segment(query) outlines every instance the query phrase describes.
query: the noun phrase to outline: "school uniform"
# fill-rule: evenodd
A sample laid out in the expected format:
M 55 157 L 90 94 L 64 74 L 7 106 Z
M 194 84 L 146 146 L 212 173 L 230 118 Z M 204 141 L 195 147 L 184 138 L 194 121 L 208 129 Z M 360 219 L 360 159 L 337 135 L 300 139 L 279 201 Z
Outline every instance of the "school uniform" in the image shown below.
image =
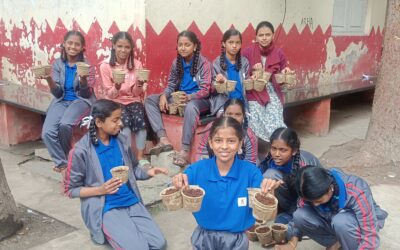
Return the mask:
M 281 184 L 279 188 L 275 190 L 275 194 L 278 200 L 278 215 L 275 220 L 276 223 L 280 223 L 287 224 L 292 220 L 293 214 L 297 207 L 298 196 L 293 186 L 289 185 L 289 181 L 288 179 L 292 170 L 293 164 L 293 160 L 289 161 L 288 163 L 283 166 L 278 166 L 274 163 L 273 159 L 266 159 L 260 163 L 259 167 L 265 178 L 277 180 L 282 180 L 286 183 Z M 299 163 L 300 167 L 311 165 L 322 167 L 319 159 L 309 152 L 300 149 L 300 158 Z
M 100 72 L 102 80 L 102 85 L 104 96 L 104 98 L 120 103 L 122 108 L 122 121 L 124 125 L 123 132 L 128 137 L 128 143 L 131 143 L 131 133 L 135 133 L 136 148 L 142 151 L 145 147 L 145 144 L 147 133 L 146 129 L 145 112 L 143 103 L 144 95 L 143 87 L 139 87 L 137 84 L 137 78 L 135 70 L 128 70 L 127 62 L 124 64 L 118 64 L 117 61 L 115 66 L 111 66 L 107 60 L 100 65 Z M 125 78 L 119 90 L 115 88 L 115 84 L 112 80 L 113 71 L 115 69 L 125 71 Z M 135 59 L 134 60 L 134 69 L 142 69 L 143 67 L 141 62 Z
M 240 160 L 236 157 L 230 170 L 226 176 L 221 176 L 216 163 L 216 157 L 199 161 L 193 164 L 184 171 L 187 174 L 190 185 L 197 185 L 205 190 L 205 194 L 200 211 L 193 213 L 198 225 L 191 238 L 193 249 L 206 250 L 219 249 L 248 249 L 248 239 L 244 232 L 255 223 L 251 210 L 248 205 L 248 193 L 247 188 L 252 187 L 260 187 L 263 178 L 260 172 L 254 164 L 246 161 Z
M 91 105 L 95 99 L 92 88 L 94 85 L 94 72 L 90 73 L 87 79 L 88 83 L 86 86 L 82 86 L 79 80 L 77 73 L 76 65 L 70 67 L 67 62 L 63 62 L 61 58 L 57 58 L 53 64 L 52 69 L 52 77 L 57 86 L 57 88 L 50 90 L 54 97 L 46 113 L 46 118 L 43 125 L 41 137 L 57 167 L 62 167 L 67 165 L 67 156 L 71 146 L 72 130 L 72 126 L 78 125 L 83 117 L 89 114 Z
M 220 61 L 221 55 L 213 61 L 213 83 L 218 74 L 222 74 L 226 78 L 229 80 L 233 80 L 237 81 L 234 91 L 227 93 L 222 93 L 224 94 L 217 93 L 213 84 L 211 84 L 211 92 L 210 96 L 211 108 L 211 114 L 215 115 L 217 113 L 222 110 L 223 106 L 228 99 L 236 98 L 242 100 L 245 104 L 246 107 L 248 107 L 245 89 L 243 85 L 243 80 L 249 78 L 249 63 L 246 57 L 241 57 L 241 63 L 242 67 L 237 72 L 236 68 L 236 64 L 232 64 L 225 56 L 225 62 L 227 66 L 226 70 L 221 69 Z
M 309 202 L 300 201 L 300 206 L 294 214 L 294 223 L 296 232 L 292 233 L 300 237 L 306 235 L 320 244 L 326 247 L 332 246 L 337 241 L 339 241 L 343 250 L 366 249 L 375 249 L 379 248 L 380 240 L 378 232 L 383 226 L 388 213 L 379 207 L 374 200 L 368 183 L 361 178 L 353 175 L 348 175 L 337 169 L 331 169 L 330 171 L 339 189 L 339 195 L 333 197 L 327 204 L 323 204 L 319 206 L 314 206 Z M 333 203 L 336 203 L 337 211 L 332 210 Z
M 258 43 L 254 43 L 248 47 L 242 50 L 242 56 L 248 59 L 250 66 L 250 70 L 252 70 L 254 65 L 261 62 L 264 71 L 271 73 L 272 75 L 267 84 L 265 90 L 259 92 L 255 90 L 246 91 L 246 93 L 249 105 L 249 125 L 255 133 L 258 138 L 268 142 L 271 135 L 278 127 L 286 127 L 283 117 L 283 112 L 284 96 L 280 84 L 276 83 L 275 75 L 285 68 L 287 63 L 286 57 L 281 49 L 275 47 L 271 41 L 271 45 L 267 48 L 262 49 Z
M 166 242 L 160 230 L 144 206 L 136 181 L 150 178 L 150 176 L 140 167 L 131 150 L 131 146 L 127 144 L 127 138 L 121 134 L 117 138 L 111 137 L 109 146 L 102 145 L 100 141 L 98 147 L 91 143 L 89 134 L 86 134 L 74 147 L 71 151 L 71 155 L 65 179 L 65 194 L 72 198 L 80 197 L 80 191 L 82 187 L 91 187 L 100 186 L 111 177 L 109 171 L 110 168 L 119 164 L 123 164 L 129 167 L 129 178 L 127 183 L 122 186 L 116 195 L 104 195 L 85 198 L 81 198 L 81 213 L 84 221 L 90 232 L 92 240 L 99 244 L 104 244 L 106 240 L 116 249 L 166 249 Z
M 248 161 L 256 165 L 258 148 L 257 139 L 253 131 L 248 127 L 246 130 L 246 134 L 244 138 L 242 147 L 238 153 L 239 159 Z M 197 148 L 196 155 L 197 160 L 208 158 L 210 158 L 214 155 L 210 147 L 208 142 L 211 128 L 213 123 L 209 123 L 204 130 L 199 144 Z
M 168 85 L 163 93 L 167 97 L 168 103 L 172 103 L 172 98 L 171 94 L 176 91 L 183 91 L 191 97 L 191 100 L 186 104 L 184 112 L 184 121 L 182 135 L 182 148 L 185 150 L 190 150 L 190 147 L 194 133 L 197 127 L 197 123 L 200 116 L 209 113 L 210 109 L 210 102 L 208 98 L 210 92 L 211 74 L 211 67 L 209 62 L 205 57 L 200 56 L 197 64 L 198 66 L 198 70 L 196 75 L 192 77 L 190 74 L 190 70 L 193 60 L 187 64 L 183 58 L 181 62 L 179 62 L 175 59 L 171 68 L 168 80 Z M 155 94 L 147 97 L 145 101 L 145 109 L 151 126 L 158 138 L 165 137 L 166 133 L 162 119 L 161 113 L 159 107 L 160 94 Z M 184 74 L 182 80 L 178 82 L 177 63 L 182 63 L 183 65 Z

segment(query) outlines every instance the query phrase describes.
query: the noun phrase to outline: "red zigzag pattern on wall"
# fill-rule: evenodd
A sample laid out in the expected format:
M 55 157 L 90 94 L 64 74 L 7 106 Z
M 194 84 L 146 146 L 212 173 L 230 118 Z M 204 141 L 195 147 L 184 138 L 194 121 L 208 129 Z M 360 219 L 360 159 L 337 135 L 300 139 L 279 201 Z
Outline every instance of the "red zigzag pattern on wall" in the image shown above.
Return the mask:
M 369 35 L 363 36 L 332 36 L 332 30 L 329 26 L 325 32 L 318 25 L 313 33 L 307 25 L 299 32 L 295 24 L 287 33 L 280 24 L 276 29 L 276 46 L 283 48 L 292 68 L 296 70 L 298 81 L 303 84 L 307 79 L 308 84 L 313 85 L 317 84 L 319 74 L 324 71 L 342 73 L 347 65 L 340 64 L 331 69 L 324 69 L 327 58 L 327 45 L 328 39 L 332 38 L 335 45 L 337 57 L 352 43 L 360 43 L 368 48 L 368 53 L 361 56 L 353 65 L 352 75 L 343 75 L 342 79 L 350 79 L 359 78 L 363 73 L 375 74 L 380 60 L 383 35 L 380 29 L 372 28 Z M 61 19 L 58 19 L 53 30 L 47 22 L 43 25 L 39 26 L 32 18 L 28 25 L 22 21 L 20 25 L 14 24 L 11 33 L 11 40 L 6 37 L 6 29 L 4 20 L 0 18 L 0 54 L 9 60 L 11 64 L 16 65 L 14 74 L 22 84 L 27 84 L 26 72 L 33 66 L 35 51 L 28 47 L 21 47 L 19 43 L 21 39 L 30 38 L 32 43 L 37 43 L 38 48 L 49 55 L 54 49 L 59 52 L 63 36 L 68 31 Z M 165 86 L 171 64 L 176 55 L 176 39 L 179 32 L 172 22 L 168 22 L 162 31 L 158 35 L 148 20 L 145 25 L 146 38 L 139 29 L 131 27 L 127 31 L 136 39 L 142 39 L 142 50 L 135 49 L 135 54 L 151 71 L 151 80 L 149 84 L 149 93 L 160 92 Z M 103 29 L 97 21 L 93 22 L 88 31 L 84 33 L 79 24 L 74 20 L 72 24 L 73 29 L 81 30 L 86 40 L 86 55 L 90 63 L 97 66 L 104 60 L 104 56 L 96 53 L 99 49 L 111 48 L 111 41 L 107 38 L 103 38 Z M 220 54 L 221 41 L 223 32 L 214 21 L 210 28 L 203 34 L 194 21 L 187 29 L 194 31 L 202 42 L 202 54 L 212 61 Z M 244 47 L 250 44 L 255 36 L 255 29 L 250 23 L 242 32 Z M 106 32 L 113 34 L 120 30 L 114 21 Z M 40 89 L 46 89 L 46 86 L 41 86 L 40 81 L 36 81 L 36 87 Z M 310 72 L 313 77 L 306 79 Z M 50 57 L 50 63 L 55 59 Z

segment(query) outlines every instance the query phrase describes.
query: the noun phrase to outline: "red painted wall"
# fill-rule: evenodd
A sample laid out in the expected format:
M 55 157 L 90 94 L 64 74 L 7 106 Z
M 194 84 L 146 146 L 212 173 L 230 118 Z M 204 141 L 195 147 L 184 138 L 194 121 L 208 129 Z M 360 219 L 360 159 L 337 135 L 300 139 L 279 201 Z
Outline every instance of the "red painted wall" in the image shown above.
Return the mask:
M 295 69 L 300 86 L 306 84 L 312 86 L 317 85 L 320 74 L 326 71 L 339 76 L 334 80 L 350 80 L 359 79 L 363 73 L 372 75 L 376 74 L 381 55 L 381 47 L 383 36 L 381 30 L 372 28 L 369 35 L 363 36 L 344 36 L 332 37 L 331 26 L 324 31 L 318 26 L 313 33 L 307 26 L 299 32 L 295 24 L 290 30 L 286 31 L 279 25 L 276 30 L 276 46 L 282 47 L 290 63 L 290 67 Z M 15 24 L 11 31 L 11 38 L 7 39 L 5 24 L 8 20 L 0 19 L 0 54 L 9 60 L 15 67 L 13 74 L 21 84 L 26 84 L 34 78 L 27 75 L 35 57 L 35 51 L 31 48 L 24 48 L 19 45 L 20 39 L 29 37 L 33 41 L 38 41 L 39 49 L 50 55 L 53 49 L 58 50 L 67 29 L 62 20 L 59 18 L 53 30 L 48 24 L 39 27 L 33 19 L 28 23 Z M 176 38 L 179 32 L 173 23 L 169 22 L 158 35 L 154 30 L 150 22 L 146 21 L 145 30 L 146 36 L 139 30 L 131 27 L 127 30 L 134 38 L 142 40 L 142 50 L 135 49 L 135 53 L 147 68 L 151 69 L 151 79 L 149 83 L 149 93 L 160 92 L 165 86 L 171 64 L 176 55 Z M 352 65 L 353 69 L 350 74 L 345 74 L 346 64 L 339 64 L 330 69 L 325 68 L 328 54 L 327 45 L 329 39 L 333 40 L 336 49 L 335 53 L 338 57 L 352 43 L 360 43 L 368 49 L 367 53 L 363 55 Z M 96 20 L 84 34 L 86 39 L 86 55 L 91 64 L 98 66 L 104 59 L 103 55 L 98 56 L 96 53 L 100 48 L 111 47 L 110 39 L 102 39 L 104 30 Z M 223 32 L 214 22 L 203 35 L 194 21 L 188 28 L 198 34 L 202 44 L 202 53 L 212 61 L 220 52 L 220 42 Z M 243 32 L 243 46 L 249 45 L 256 35 L 253 25 L 249 25 Z M 115 21 L 106 31 L 112 34 L 120 30 Z M 39 90 L 48 88 L 39 81 L 35 81 L 35 85 Z M 71 26 L 75 29 L 82 30 L 75 20 Z M 0 72 L 0 79 L 4 76 Z M 49 58 L 50 62 L 55 58 Z

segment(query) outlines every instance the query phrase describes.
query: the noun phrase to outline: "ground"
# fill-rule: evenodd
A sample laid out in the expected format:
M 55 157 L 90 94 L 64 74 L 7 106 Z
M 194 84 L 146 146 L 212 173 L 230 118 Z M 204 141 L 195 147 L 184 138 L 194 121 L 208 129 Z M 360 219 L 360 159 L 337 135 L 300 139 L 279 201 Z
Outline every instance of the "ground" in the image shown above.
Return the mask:
M 61 188 L 60 177 L 51 171 L 51 162 L 45 161 L 33 156 L 33 149 L 44 148 L 41 143 L 33 143 L 10 148 L 0 148 L 0 154 L 11 190 L 18 204 L 25 206 L 24 211 L 28 209 L 42 213 L 36 224 L 26 221 L 24 228 L 28 227 L 32 230 L 39 230 L 37 237 L 29 238 L 24 232 L 8 240 L 12 242 L 18 242 L 20 247 L 13 249 L 111 249 L 106 246 L 97 246 L 90 241 L 88 232 L 84 225 L 80 216 L 79 199 L 66 199 L 61 194 Z M 371 108 L 371 102 L 345 102 L 338 100 L 333 103 L 332 108 L 331 127 L 328 135 L 323 137 L 317 137 L 300 131 L 302 148 L 312 152 L 319 157 L 324 165 L 342 167 L 347 159 L 355 153 L 363 142 L 368 126 Z M 381 249 L 390 250 L 400 249 L 400 244 L 397 240 L 400 236 L 396 226 L 400 224 L 400 212 L 397 208 L 400 203 L 400 199 L 397 195 L 400 191 L 398 166 L 380 166 L 378 162 L 374 167 L 366 169 L 355 167 L 344 168 L 344 170 L 364 177 L 372 186 L 373 195 L 376 200 L 390 215 L 381 234 Z M 181 210 L 173 212 L 168 212 L 156 202 L 159 191 L 169 183 L 169 177 L 160 177 L 148 182 L 142 182 L 140 188 L 146 202 L 153 205 L 149 206 L 152 213 L 168 241 L 168 249 L 175 250 L 185 250 L 190 249 L 190 235 L 196 225 L 191 214 Z M 171 160 L 166 153 L 158 158 L 154 157 L 152 161 L 160 164 L 167 164 L 173 174 L 178 170 L 170 164 Z M 323 248 L 310 240 L 306 240 L 299 245 L 298 250 L 322 250 Z M 48 224 L 40 221 L 45 216 L 49 221 L 60 222 L 60 226 L 50 230 L 52 234 L 48 233 Z M 256 243 L 251 243 L 250 250 L 263 249 Z M 5 246 L 0 244 L 0 249 L 12 249 L 9 245 Z

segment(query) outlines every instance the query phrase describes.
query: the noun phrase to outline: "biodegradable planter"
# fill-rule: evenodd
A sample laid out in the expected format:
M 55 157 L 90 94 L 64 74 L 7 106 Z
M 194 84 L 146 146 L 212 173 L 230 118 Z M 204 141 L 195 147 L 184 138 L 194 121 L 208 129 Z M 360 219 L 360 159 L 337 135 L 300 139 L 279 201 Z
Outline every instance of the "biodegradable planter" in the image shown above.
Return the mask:
M 243 80 L 243 84 L 245 88 L 245 90 L 249 91 L 250 90 L 254 89 L 254 81 L 251 79 L 245 79 L 247 80 Z
M 128 181 L 129 167 L 127 166 L 119 166 L 111 169 L 110 171 L 113 177 L 119 178 L 122 182 L 122 183 L 126 183 Z
M 267 83 L 269 81 L 272 74 L 270 72 L 264 71 L 262 75 L 261 79 L 265 80 Z
M 277 74 L 275 74 L 275 79 L 277 83 L 281 84 L 285 82 L 286 81 L 285 76 L 285 74 L 281 73 Z
M 259 188 L 247 188 L 248 192 L 249 207 L 253 208 L 254 197 L 257 192 L 261 192 L 261 189 Z
M 36 78 L 47 76 L 51 74 L 51 72 L 52 66 L 50 65 L 44 65 L 42 66 L 36 66 L 32 68 L 33 74 L 34 72 L 35 77 L 38 77 Z
M 188 211 L 192 212 L 196 212 L 200 210 L 203 198 L 205 194 L 205 190 L 197 186 L 190 185 L 189 187 L 181 190 L 182 195 L 183 199 L 183 208 Z
M 227 88 L 225 87 L 227 87 L 225 82 L 222 83 L 218 82 L 214 82 L 214 86 L 218 94 L 219 93 L 221 94 L 226 92 L 227 90 Z
M 150 70 L 144 69 L 139 69 L 135 71 L 137 72 L 136 73 L 138 80 L 143 81 L 148 81 L 150 73 Z
M 254 81 L 254 89 L 259 92 L 263 91 L 264 90 L 267 83 L 267 81 L 263 79 L 258 79 Z
M 258 239 L 257 235 L 255 231 L 258 226 L 259 225 L 254 225 L 246 231 L 246 234 L 249 240 L 252 241 L 258 241 Z
M 269 194 L 265 195 L 260 192 L 257 192 L 254 199 L 253 204 L 253 215 L 256 219 L 261 220 L 269 220 L 273 219 L 276 215 L 278 201 L 273 195 Z
M 170 95 L 172 95 L 173 103 L 177 104 L 181 104 L 181 100 L 180 97 L 184 94 L 186 93 L 182 91 L 177 91 L 175 92 L 174 92 Z
M 168 105 L 169 114 L 174 115 L 176 115 L 178 112 L 178 105 L 173 103 Z
M 257 235 L 258 239 L 262 245 L 267 245 L 272 243 L 273 241 L 272 233 L 270 227 L 265 225 L 266 226 L 260 226 L 255 229 L 255 231 Z
M 286 241 L 286 233 L 288 228 L 287 225 L 278 223 L 274 223 L 276 224 L 273 224 L 271 228 L 272 228 L 272 233 L 274 241 L 278 244 L 283 243 Z
M 113 79 L 114 83 L 120 84 L 124 82 L 125 80 L 125 72 L 122 70 L 114 70 L 112 71 Z
M 179 189 L 177 189 L 174 187 L 169 187 L 161 191 L 160 195 L 163 203 L 167 208 L 168 211 L 174 211 L 179 209 L 183 207 L 182 195 Z
M 182 117 L 184 116 L 185 106 L 187 105 L 183 104 L 179 104 L 177 110 L 178 108 L 178 112 L 179 116 L 183 116 Z
M 90 67 L 90 65 L 83 62 L 78 62 L 77 64 L 76 62 L 78 75 L 82 76 L 86 76 L 89 75 Z
M 237 83 L 237 81 L 229 80 L 227 80 L 226 85 L 226 90 L 227 92 L 231 92 L 234 91 Z

